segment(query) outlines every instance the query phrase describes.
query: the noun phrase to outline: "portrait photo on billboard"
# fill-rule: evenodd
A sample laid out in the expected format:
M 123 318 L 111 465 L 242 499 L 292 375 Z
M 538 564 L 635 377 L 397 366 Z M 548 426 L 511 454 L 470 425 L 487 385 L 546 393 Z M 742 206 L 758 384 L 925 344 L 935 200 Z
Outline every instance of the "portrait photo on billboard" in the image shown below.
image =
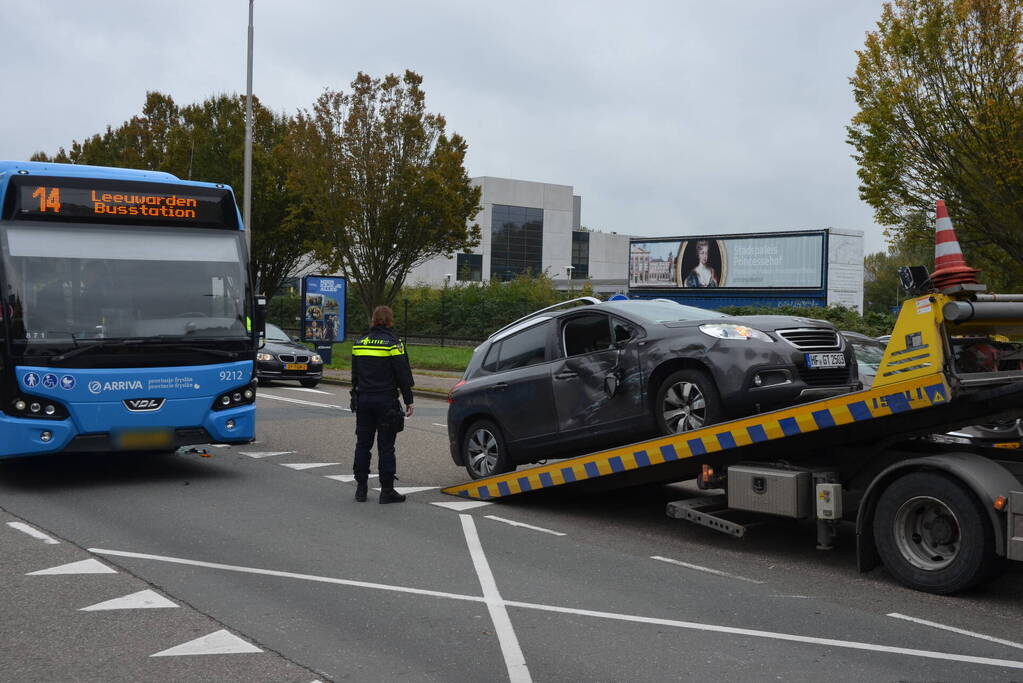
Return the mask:
M 695 239 L 682 242 L 678 262 L 678 280 L 684 288 L 710 288 L 727 286 L 727 257 L 725 244 L 723 240 L 710 239 Z

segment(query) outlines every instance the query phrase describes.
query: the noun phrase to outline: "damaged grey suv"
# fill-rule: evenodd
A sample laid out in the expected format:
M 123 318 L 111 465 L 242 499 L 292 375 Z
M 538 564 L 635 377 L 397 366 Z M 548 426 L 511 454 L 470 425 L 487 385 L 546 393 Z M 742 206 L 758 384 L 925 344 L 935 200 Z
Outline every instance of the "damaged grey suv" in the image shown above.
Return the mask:
M 449 394 L 448 431 L 452 459 L 475 479 L 512 470 L 519 464 L 566 457 L 660 435 L 690 431 L 717 422 L 844 393 L 858 388 L 857 368 L 851 348 L 831 323 L 812 319 L 774 315 L 735 317 L 666 300 L 628 300 L 603 302 L 588 296 L 536 312 L 498 331 L 476 349 L 463 377 Z

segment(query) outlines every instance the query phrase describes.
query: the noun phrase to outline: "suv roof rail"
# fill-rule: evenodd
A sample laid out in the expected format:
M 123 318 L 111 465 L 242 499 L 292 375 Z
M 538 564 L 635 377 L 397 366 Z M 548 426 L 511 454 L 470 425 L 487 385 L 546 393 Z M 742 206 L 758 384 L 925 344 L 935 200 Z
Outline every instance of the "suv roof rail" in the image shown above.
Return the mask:
M 492 338 L 503 331 L 512 327 L 523 321 L 543 313 L 547 312 L 572 304 L 583 304 L 590 305 L 602 303 L 601 300 L 590 296 L 583 296 L 557 303 L 530 313 L 506 325 L 489 335 L 488 339 Z

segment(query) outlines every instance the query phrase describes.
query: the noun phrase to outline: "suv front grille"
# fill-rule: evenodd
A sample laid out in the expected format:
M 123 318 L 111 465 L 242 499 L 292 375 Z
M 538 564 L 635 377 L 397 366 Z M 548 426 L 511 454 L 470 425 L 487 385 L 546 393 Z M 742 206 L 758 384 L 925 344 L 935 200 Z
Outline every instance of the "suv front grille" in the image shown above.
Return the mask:
M 278 357 L 280 361 L 287 363 L 295 363 L 293 362 L 305 363 L 309 361 L 309 356 L 305 355 L 301 355 L 297 356 L 292 354 L 279 354 Z
M 843 385 L 849 383 L 850 372 L 848 368 L 813 369 L 804 367 L 798 368 L 800 379 L 809 386 L 816 387 L 822 387 Z
M 840 338 L 836 330 L 824 328 L 800 328 L 792 329 L 777 330 L 777 334 L 797 349 L 804 351 L 837 350 L 841 348 Z

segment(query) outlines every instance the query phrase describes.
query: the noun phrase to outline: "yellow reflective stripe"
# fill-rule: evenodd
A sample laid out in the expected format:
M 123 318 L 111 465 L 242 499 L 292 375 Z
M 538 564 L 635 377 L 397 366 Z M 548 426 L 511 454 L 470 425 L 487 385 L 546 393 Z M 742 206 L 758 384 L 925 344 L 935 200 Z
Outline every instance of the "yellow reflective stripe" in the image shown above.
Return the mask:
M 386 347 L 382 348 L 376 347 L 372 347 L 354 346 L 352 350 L 352 355 L 361 356 L 374 356 L 378 357 L 399 356 L 404 354 L 398 347 Z

